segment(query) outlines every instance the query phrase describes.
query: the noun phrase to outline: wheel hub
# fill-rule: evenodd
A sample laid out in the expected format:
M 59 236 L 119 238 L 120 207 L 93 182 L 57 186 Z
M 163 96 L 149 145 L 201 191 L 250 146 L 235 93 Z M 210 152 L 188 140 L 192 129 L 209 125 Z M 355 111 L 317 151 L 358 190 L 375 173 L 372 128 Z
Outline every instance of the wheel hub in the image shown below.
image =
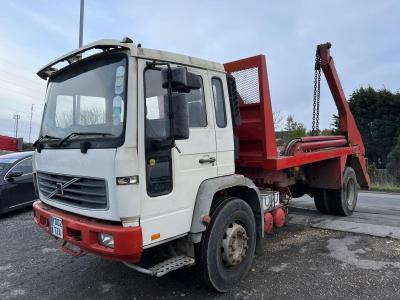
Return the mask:
M 248 238 L 247 233 L 243 226 L 233 221 L 227 228 L 224 235 L 222 242 L 222 258 L 226 265 L 230 266 L 234 266 L 241 263 L 245 256 L 246 256 L 246 252 L 248 248 Z
M 354 195 L 355 183 L 351 180 L 348 181 L 346 188 L 346 200 L 349 208 L 353 206 L 354 198 L 355 198 Z

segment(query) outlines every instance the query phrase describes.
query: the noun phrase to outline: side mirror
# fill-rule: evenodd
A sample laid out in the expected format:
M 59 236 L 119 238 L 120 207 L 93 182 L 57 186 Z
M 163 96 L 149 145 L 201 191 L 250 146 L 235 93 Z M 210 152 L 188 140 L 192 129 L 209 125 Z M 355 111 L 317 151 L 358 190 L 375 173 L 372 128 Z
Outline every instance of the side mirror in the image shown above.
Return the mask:
M 189 118 L 188 103 L 185 94 L 172 94 L 173 120 L 173 126 L 174 130 L 173 135 L 175 140 L 184 140 L 189 138 Z
M 9 172 L 6 177 L 8 179 L 9 179 L 22 176 L 23 174 L 23 172 L 21 171 L 11 171 L 13 172 Z
M 173 112 L 172 110 L 173 119 L 172 119 L 174 131 L 171 135 L 174 140 L 183 140 L 189 138 L 189 113 L 187 100 L 185 94 L 180 94 L 176 93 L 172 94 L 171 105 L 172 103 Z M 168 95 L 164 96 L 165 101 L 168 101 Z
M 172 90 L 174 92 L 183 93 L 187 93 L 191 91 L 189 90 L 197 89 L 201 88 L 201 82 L 199 77 L 195 74 L 188 71 L 186 67 L 170 67 L 171 72 L 171 76 L 170 78 Z M 169 84 L 168 68 L 164 68 L 161 72 L 162 80 L 162 88 L 168 88 Z

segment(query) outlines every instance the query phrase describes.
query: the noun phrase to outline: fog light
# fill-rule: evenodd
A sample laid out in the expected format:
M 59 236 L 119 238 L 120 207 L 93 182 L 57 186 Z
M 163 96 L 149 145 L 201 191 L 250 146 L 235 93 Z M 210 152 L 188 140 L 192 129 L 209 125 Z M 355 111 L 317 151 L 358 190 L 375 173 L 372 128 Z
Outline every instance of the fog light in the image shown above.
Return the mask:
M 99 234 L 98 232 L 98 240 L 99 244 L 103 245 L 103 246 L 111 248 L 114 248 L 114 240 L 112 235 L 100 232 Z

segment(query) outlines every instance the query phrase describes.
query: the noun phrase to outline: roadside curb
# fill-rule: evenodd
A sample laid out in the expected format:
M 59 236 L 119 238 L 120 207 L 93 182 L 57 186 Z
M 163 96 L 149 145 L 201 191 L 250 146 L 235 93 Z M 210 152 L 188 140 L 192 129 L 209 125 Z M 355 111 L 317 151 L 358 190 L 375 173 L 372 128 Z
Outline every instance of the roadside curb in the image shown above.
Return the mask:
M 299 211 L 291 214 L 288 219 L 288 224 L 299 225 L 313 228 L 322 229 L 361 234 L 378 237 L 395 239 L 400 240 L 400 227 L 384 225 L 373 224 L 358 222 L 344 220 L 342 217 L 334 217 L 322 218 L 318 216 L 309 215 L 306 211 L 304 215 Z
M 384 194 L 396 195 L 400 195 L 400 192 L 387 192 L 383 191 L 369 190 L 359 190 L 359 192 L 364 193 L 369 193 Z

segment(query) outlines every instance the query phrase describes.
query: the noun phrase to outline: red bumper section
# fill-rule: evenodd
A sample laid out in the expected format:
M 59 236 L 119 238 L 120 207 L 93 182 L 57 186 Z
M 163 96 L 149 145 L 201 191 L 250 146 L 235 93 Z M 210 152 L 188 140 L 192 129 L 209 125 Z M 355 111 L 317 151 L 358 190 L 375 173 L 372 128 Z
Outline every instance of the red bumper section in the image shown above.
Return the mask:
M 33 205 L 35 222 L 44 230 L 51 235 L 50 224 L 51 215 L 62 219 L 63 227 L 63 240 L 77 246 L 82 250 L 110 259 L 135 263 L 139 261 L 143 252 L 142 231 L 140 226 L 134 227 L 124 227 L 116 225 L 105 224 L 88 218 L 66 212 L 53 208 L 48 207 L 40 201 L 36 201 Z M 98 243 L 98 234 L 100 232 L 112 235 L 114 239 L 114 248 L 106 247 Z

